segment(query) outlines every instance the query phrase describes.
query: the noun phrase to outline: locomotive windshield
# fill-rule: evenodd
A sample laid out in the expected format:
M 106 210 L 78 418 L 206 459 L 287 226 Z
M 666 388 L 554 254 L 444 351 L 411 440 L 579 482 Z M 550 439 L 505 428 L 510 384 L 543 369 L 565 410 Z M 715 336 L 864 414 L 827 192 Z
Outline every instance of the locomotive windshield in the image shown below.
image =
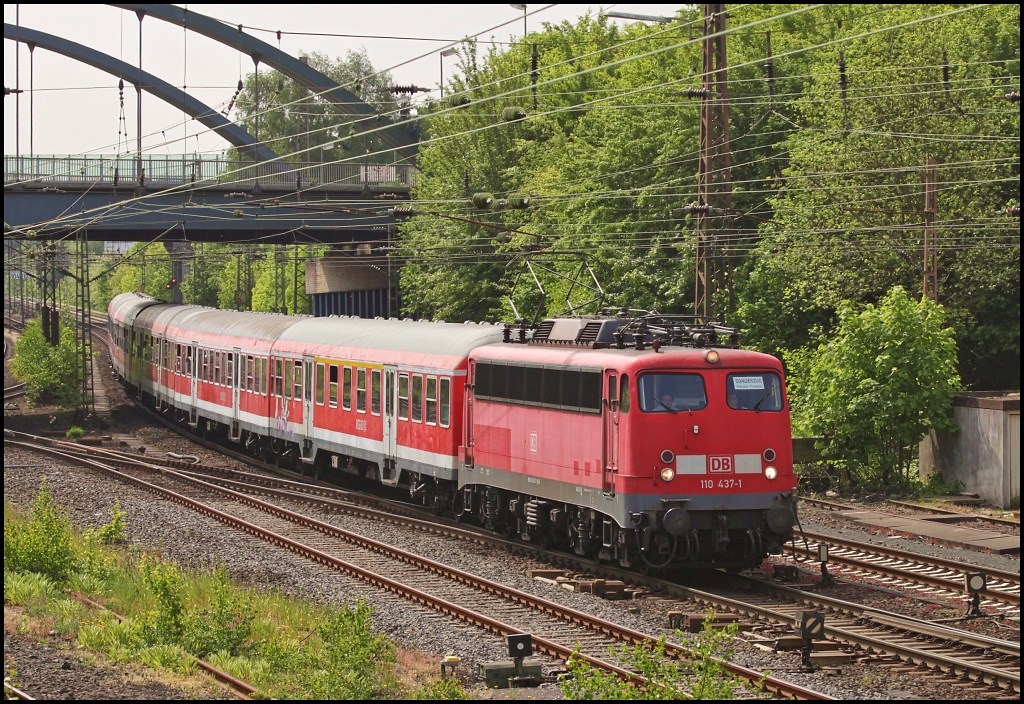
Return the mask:
M 641 409 L 646 412 L 663 413 L 672 413 L 680 411 L 704 409 L 708 403 L 703 376 L 696 374 L 668 373 L 647 373 L 639 377 L 639 392 Z
M 782 411 L 782 402 L 781 383 L 779 377 L 773 373 L 754 373 L 748 372 L 740 374 L 730 374 L 727 381 L 727 398 L 730 408 L 741 410 L 766 411 Z

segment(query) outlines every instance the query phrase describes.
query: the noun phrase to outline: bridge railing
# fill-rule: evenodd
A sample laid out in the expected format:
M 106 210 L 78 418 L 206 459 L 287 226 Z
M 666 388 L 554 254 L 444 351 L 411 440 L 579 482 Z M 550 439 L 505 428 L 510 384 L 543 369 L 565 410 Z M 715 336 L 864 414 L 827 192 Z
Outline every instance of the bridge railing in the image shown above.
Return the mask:
M 4 155 L 4 187 L 21 185 L 33 187 L 87 186 L 93 184 L 130 187 L 141 185 L 153 188 L 193 184 L 199 186 L 217 185 L 250 188 L 256 185 L 302 189 L 309 188 L 384 186 L 407 188 L 415 183 L 416 169 L 410 165 L 359 163 L 264 162 L 258 163 L 230 160 L 220 155 L 145 155 L 140 159 L 134 156 L 97 155 L 83 156 L 18 156 Z

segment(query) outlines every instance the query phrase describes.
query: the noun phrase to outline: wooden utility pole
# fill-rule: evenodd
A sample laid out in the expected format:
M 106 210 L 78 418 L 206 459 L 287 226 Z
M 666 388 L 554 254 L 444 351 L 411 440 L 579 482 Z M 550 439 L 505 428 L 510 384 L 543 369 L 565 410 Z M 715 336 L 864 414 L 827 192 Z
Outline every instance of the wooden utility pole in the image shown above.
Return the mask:
M 936 185 L 935 176 L 936 160 L 929 158 L 926 162 L 924 177 L 925 184 L 924 205 L 923 263 L 922 299 L 930 299 L 937 302 L 938 298 L 937 285 L 937 254 L 935 244 L 934 222 L 936 213 Z
M 732 207 L 731 188 L 726 40 L 724 33 L 726 19 L 724 4 L 705 4 L 704 9 L 703 85 L 701 90 L 700 131 L 700 153 L 698 171 L 698 198 L 694 209 L 696 216 L 696 264 L 694 314 L 714 318 L 713 298 L 717 290 L 727 286 L 731 298 L 731 247 L 727 246 L 726 218 L 730 217 Z

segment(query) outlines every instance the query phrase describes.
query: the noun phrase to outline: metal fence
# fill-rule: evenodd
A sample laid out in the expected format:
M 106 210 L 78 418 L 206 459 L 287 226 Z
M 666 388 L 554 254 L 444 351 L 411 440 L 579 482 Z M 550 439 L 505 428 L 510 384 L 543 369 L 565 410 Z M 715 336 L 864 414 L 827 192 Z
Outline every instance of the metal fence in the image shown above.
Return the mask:
M 287 162 L 282 161 L 255 163 L 228 159 L 222 155 L 206 156 L 199 155 L 89 156 L 16 156 L 4 155 L 4 186 L 72 186 L 89 185 L 167 187 L 191 184 L 199 186 L 212 185 L 251 187 L 256 184 L 271 186 L 305 188 L 340 186 L 390 186 L 406 188 L 414 184 L 416 169 L 407 165 L 345 162 L 339 163 Z

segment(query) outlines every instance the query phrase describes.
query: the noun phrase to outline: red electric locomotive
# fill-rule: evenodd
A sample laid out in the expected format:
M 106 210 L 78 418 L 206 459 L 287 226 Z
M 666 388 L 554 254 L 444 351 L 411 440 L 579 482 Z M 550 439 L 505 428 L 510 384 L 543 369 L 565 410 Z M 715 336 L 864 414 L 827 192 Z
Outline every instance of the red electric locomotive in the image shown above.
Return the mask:
M 155 404 L 208 431 L 215 430 L 261 454 L 312 465 L 318 471 L 355 472 L 389 486 L 403 488 L 424 505 L 503 533 L 630 567 L 654 570 L 688 564 L 708 564 L 731 568 L 753 567 L 792 538 L 797 511 L 790 422 L 781 363 L 769 355 L 739 349 L 736 332 L 690 316 L 616 314 L 548 320 L 536 327 L 310 317 L 231 312 L 168 304 L 126 293 L 110 303 L 114 369 Z

